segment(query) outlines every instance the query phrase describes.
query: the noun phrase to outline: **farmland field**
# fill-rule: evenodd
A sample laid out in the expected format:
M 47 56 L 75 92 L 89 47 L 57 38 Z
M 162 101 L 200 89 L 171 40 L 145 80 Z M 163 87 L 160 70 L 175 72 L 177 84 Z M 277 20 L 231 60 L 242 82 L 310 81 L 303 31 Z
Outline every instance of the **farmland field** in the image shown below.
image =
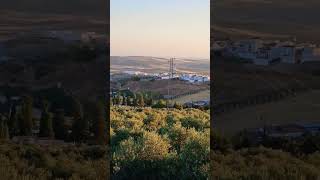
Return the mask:
M 204 90 L 197 93 L 183 96 L 182 96 L 178 98 L 172 100 L 174 101 L 182 104 L 188 102 L 194 101 L 209 100 L 210 98 L 210 90 Z
M 237 132 L 246 128 L 251 128 L 262 127 L 264 123 L 271 124 L 279 124 L 300 122 L 309 123 L 320 122 L 320 110 L 320 90 L 315 90 L 313 91 L 305 92 L 297 95 L 296 97 L 292 97 L 284 99 L 280 101 L 266 104 L 258 105 L 251 107 L 247 107 L 243 109 L 240 109 L 220 115 L 215 119 L 214 126 L 220 131 L 227 135 L 232 135 Z
M 160 57 L 138 56 L 111 56 L 110 59 L 111 68 L 111 72 L 135 71 L 140 71 L 150 73 L 154 73 L 167 72 L 169 67 L 168 60 Z M 209 65 L 210 63 L 209 59 L 177 59 L 173 62 L 176 64 L 176 71 L 180 73 L 194 73 L 209 74 L 210 69 Z
M 134 92 L 149 91 L 150 91 L 161 94 L 162 95 L 167 95 L 168 93 L 168 86 L 169 84 L 170 95 L 182 95 L 190 92 L 191 91 L 197 91 L 206 90 L 210 88 L 207 84 L 193 84 L 178 80 L 170 80 L 168 83 L 168 80 L 158 80 L 156 81 L 130 81 L 121 88 L 125 89 L 129 89 Z

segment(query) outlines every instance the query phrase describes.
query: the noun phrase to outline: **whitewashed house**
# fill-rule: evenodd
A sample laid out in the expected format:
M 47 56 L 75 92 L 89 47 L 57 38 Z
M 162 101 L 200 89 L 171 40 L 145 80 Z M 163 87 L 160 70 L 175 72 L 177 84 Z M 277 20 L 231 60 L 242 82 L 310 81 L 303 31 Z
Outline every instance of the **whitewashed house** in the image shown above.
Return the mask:
M 210 77 L 206 76 L 204 77 L 203 78 L 203 82 L 209 82 L 210 81 Z
M 304 47 L 302 51 L 301 63 L 313 61 L 319 61 L 320 63 L 320 48 L 312 47 Z
M 269 48 L 260 48 L 257 52 L 256 56 L 253 60 L 253 63 L 257 65 L 269 65 L 272 60 L 271 55 L 271 49 Z
M 243 49 L 245 52 L 249 52 L 253 53 L 257 52 L 258 49 L 262 47 L 263 47 L 262 40 L 260 39 L 255 38 L 253 39 L 243 40 L 239 41 L 240 45 Z
M 167 80 L 171 78 L 168 76 L 161 76 L 160 78 L 163 80 Z
M 208 82 L 210 81 L 210 77 L 201 75 L 191 74 L 182 74 L 179 78 L 180 80 L 189 82 L 190 83 L 203 83 Z
M 282 53 L 282 49 L 276 46 L 274 46 L 270 48 L 270 58 L 273 60 L 277 59 L 281 59 Z
M 233 56 L 238 57 L 244 59 L 252 60 L 256 58 L 257 51 L 261 48 L 263 47 L 262 40 L 255 38 L 256 39 L 241 40 L 237 42 L 228 42 L 225 47 L 224 49 L 225 55 L 229 56 Z
M 81 36 L 81 40 L 84 42 L 89 42 L 93 40 L 97 37 L 97 34 L 94 32 L 84 32 L 86 33 L 82 33 Z
M 296 48 L 295 46 L 287 45 L 289 46 L 284 46 L 280 47 L 281 51 L 281 62 L 285 63 L 289 63 L 292 64 L 296 63 Z

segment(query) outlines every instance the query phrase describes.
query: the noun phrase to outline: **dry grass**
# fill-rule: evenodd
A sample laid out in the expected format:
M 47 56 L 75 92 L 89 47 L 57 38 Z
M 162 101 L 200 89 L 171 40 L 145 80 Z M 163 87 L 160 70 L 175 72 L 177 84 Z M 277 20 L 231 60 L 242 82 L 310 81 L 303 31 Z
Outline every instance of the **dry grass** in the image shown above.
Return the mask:
M 168 83 L 168 80 L 158 80 L 154 81 L 131 81 L 126 84 L 123 88 L 125 89 L 129 88 L 130 90 L 135 92 L 144 91 L 149 91 L 159 93 L 162 95 L 164 95 L 168 94 L 168 85 L 169 85 L 170 89 L 170 95 L 181 95 L 195 91 L 206 90 L 210 87 L 209 86 L 205 84 L 193 84 L 187 83 L 183 81 L 177 80 L 170 80 L 169 84 Z
M 0 168 L 1 179 L 3 180 L 38 179 L 65 179 L 102 180 L 108 178 L 109 174 L 109 166 L 108 151 L 106 147 L 98 146 L 93 147 L 85 146 L 78 147 L 74 146 L 66 147 L 52 146 L 45 148 L 35 145 L 19 145 L 4 141 L 0 141 L 0 159 L 1 163 Z
M 210 98 L 210 90 L 205 90 L 194 94 L 183 96 L 172 100 L 174 101 L 182 104 L 188 102 L 192 101 L 209 100 Z
M 278 102 L 275 102 L 261 105 L 257 105 L 253 107 L 249 107 L 242 109 L 237 110 L 217 116 L 214 120 L 215 127 L 227 135 L 231 135 L 236 132 L 244 129 L 245 128 L 250 128 L 261 127 L 264 123 L 273 124 L 287 123 L 302 122 L 315 122 L 320 123 L 320 110 L 319 112 L 320 104 L 320 90 L 315 90 L 313 91 L 307 92 L 299 94 L 295 97 L 291 97 Z M 262 120 L 259 120 L 261 116 Z
M 212 24 L 214 34 L 216 38 L 223 37 L 242 38 L 246 37 L 259 36 L 266 38 L 272 38 L 284 36 L 297 36 L 298 40 L 320 42 L 318 34 L 320 27 L 317 18 L 319 15 L 319 10 L 320 5 L 319 1 L 309 0 L 304 1 L 294 0 L 279 0 L 275 1 L 263 0 L 225 0 L 223 1 L 218 1 L 212 4 L 213 11 L 211 16 L 214 20 L 214 24 Z M 215 27 L 220 27 L 220 29 L 216 29 Z

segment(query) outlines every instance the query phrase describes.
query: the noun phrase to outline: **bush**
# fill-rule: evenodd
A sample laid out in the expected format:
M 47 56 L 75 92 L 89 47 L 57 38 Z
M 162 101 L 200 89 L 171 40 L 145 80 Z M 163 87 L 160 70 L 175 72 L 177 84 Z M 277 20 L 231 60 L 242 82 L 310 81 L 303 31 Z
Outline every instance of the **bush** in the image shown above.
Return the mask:
M 100 146 L 82 146 L 78 147 L 70 145 L 65 147 L 55 146 L 50 146 L 45 148 L 35 145 L 19 145 L 1 141 L 0 144 L 0 159 L 1 163 L 0 168 L 1 179 L 24 179 L 28 180 L 37 179 L 81 179 L 85 180 L 106 179 L 108 174 L 108 170 L 107 166 L 109 159 L 107 155 L 108 151 L 106 147 Z
M 110 112 L 111 120 L 112 137 L 111 140 L 113 145 L 112 150 L 112 179 L 172 179 L 178 177 L 182 179 L 207 179 L 209 172 L 209 123 L 209 112 L 205 112 L 194 109 L 173 109 L 169 111 L 166 109 L 140 108 L 124 107 L 112 107 Z M 183 122 L 186 127 L 182 126 Z

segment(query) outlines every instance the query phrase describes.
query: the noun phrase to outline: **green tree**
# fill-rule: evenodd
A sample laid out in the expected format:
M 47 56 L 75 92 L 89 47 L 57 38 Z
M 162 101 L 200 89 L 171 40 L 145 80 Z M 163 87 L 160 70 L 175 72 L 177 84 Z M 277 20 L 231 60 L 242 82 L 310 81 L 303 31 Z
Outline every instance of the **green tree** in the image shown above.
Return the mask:
M 43 102 L 43 107 L 40 122 L 40 136 L 43 137 L 50 137 L 50 138 L 54 137 L 54 134 L 52 120 L 52 115 L 49 111 L 49 103 L 46 101 Z
M 96 140 L 98 144 L 104 144 L 106 139 L 106 131 L 105 133 L 106 127 L 106 121 L 105 112 L 105 108 L 103 104 L 98 102 L 99 103 L 96 103 L 94 107 L 94 111 L 93 116 L 94 114 L 93 120 L 93 124 L 95 140 Z
M 161 136 L 154 132 L 151 132 L 145 131 L 142 138 L 138 140 L 138 144 L 140 144 L 143 146 L 138 153 L 138 157 L 143 160 L 153 161 L 154 160 L 159 160 L 163 159 L 168 155 L 170 147 L 170 145 L 167 139 L 162 138 Z
M 15 136 L 19 134 L 19 128 L 18 113 L 15 106 L 12 106 L 11 108 L 11 112 L 9 116 L 8 126 L 9 130 L 9 134 L 13 136 Z
M 135 108 L 136 106 L 137 108 L 138 104 L 137 94 L 133 92 L 132 95 L 132 104 Z
M 183 107 L 180 103 L 176 102 L 174 104 L 174 108 L 177 109 L 181 110 L 182 108 L 183 110 Z
M 146 105 L 148 106 L 152 106 L 153 104 L 153 98 L 152 97 L 148 97 L 146 100 Z
M 117 105 L 117 100 L 115 96 L 113 99 L 112 97 L 112 103 L 113 105 Z
M 138 106 L 138 101 L 136 96 L 134 99 L 133 97 L 133 106 L 136 107 Z
M 90 134 L 89 127 L 89 123 L 87 119 L 85 118 L 82 118 L 78 119 L 74 119 L 74 122 L 72 128 L 72 136 L 74 141 L 82 143 L 82 142 L 86 142 Z
M 123 103 L 123 99 L 121 95 L 119 93 L 116 97 L 116 102 L 115 100 L 116 105 L 121 105 Z
M 165 108 L 166 106 L 166 101 L 165 101 L 162 99 L 160 99 L 157 103 L 152 106 L 154 108 Z
M 228 139 L 224 137 L 219 133 L 215 131 L 211 134 L 210 140 L 211 146 L 211 148 L 212 150 L 217 151 L 224 153 L 225 153 L 229 152 L 232 147 L 232 145 L 229 139 Z
M 122 104 L 123 106 L 127 106 L 127 97 L 123 97 L 123 101 Z
M 114 98 L 110 97 L 110 106 L 113 106 L 113 99 Z
M 137 105 L 140 107 L 144 107 L 145 106 L 144 97 L 142 94 L 139 94 L 137 97 Z
M 127 105 L 130 106 L 132 105 L 131 100 L 131 98 L 129 97 L 126 98 L 127 102 Z
M 27 96 L 23 97 L 21 108 L 20 117 L 20 131 L 21 135 L 27 135 L 25 136 L 32 135 L 33 121 L 33 116 L 32 112 L 33 108 L 33 100 L 31 96 Z
M 185 167 L 186 173 L 190 173 L 188 176 L 200 179 L 208 179 L 208 174 L 201 173 L 203 169 L 201 167 L 209 162 L 210 162 L 210 146 L 209 133 L 200 133 L 196 131 L 191 130 L 189 135 L 185 143 L 182 147 L 181 149 L 180 158 L 183 163 Z
M 83 112 L 82 105 L 80 101 L 74 97 L 72 97 L 72 101 L 71 106 L 72 111 L 71 114 L 74 119 L 81 119 L 83 116 Z
M 64 110 L 62 109 L 60 109 L 56 111 L 53 118 L 53 127 L 55 138 L 58 139 L 64 140 L 66 139 L 67 131 L 65 125 L 65 121 Z
M 150 97 L 149 104 L 149 106 L 152 106 L 154 103 L 154 101 L 152 97 Z
M 74 103 L 73 116 L 72 114 L 73 119 L 72 132 L 72 136 L 75 141 L 80 142 L 85 142 L 89 136 L 90 134 L 89 128 L 89 124 L 88 119 L 83 117 L 83 108 L 81 103 L 77 100 L 75 100 Z
M 9 131 L 7 123 L 5 120 L 0 120 L 0 139 L 9 139 Z

